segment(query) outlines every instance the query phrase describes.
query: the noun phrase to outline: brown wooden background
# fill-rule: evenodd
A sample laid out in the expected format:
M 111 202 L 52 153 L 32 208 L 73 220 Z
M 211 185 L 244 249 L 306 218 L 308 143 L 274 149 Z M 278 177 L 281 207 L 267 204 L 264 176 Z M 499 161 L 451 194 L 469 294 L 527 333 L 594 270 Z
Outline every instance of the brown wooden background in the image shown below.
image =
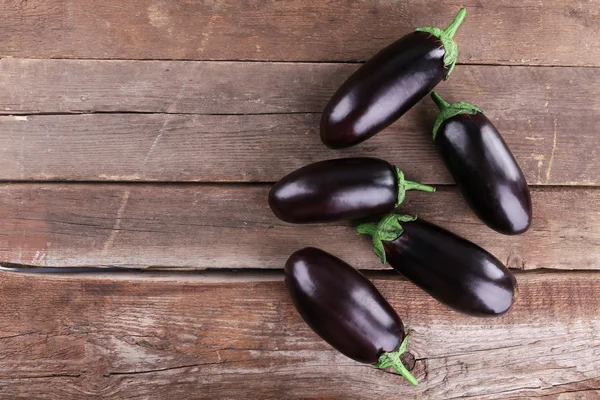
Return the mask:
M 0 272 L 0 398 L 46 399 L 107 398 L 155 399 L 194 398 L 429 398 L 433 399 L 600 398 L 600 187 L 600 0 L 466 0 L 461 2 L 401 0 L 266 1 L 180 0 L 83 1 L 1 0 L 0 11 L 0 262 L 51 267 L 133 267 L 168 271 L 114 274 L 32 275 Z M 532 230 L 518 237 L 499 236 L 481 224 L 466 207 L 432 147 L 429 133 L 436 110 L 427 99 L 382 134 L 352 149 L 331 152 L 320 143 L 317 130 L 321 109 L 338 85 L 367 58 L 416 26 L 447 24 L 462 5 L 469 13 L 457 36 L 462 55 L 452 78 L 437 88 L 447 100 L 466 100 L 481 106 L 503 134 L 531 184 L 535 215 Z M 517 306 L 501 319 L 469 319 L 446 309 L 375 260 L 368 240 L 356 236 L 348 224 L 294 226 L 275 219 L 265 201 L 270 184 L 284 174 L 313 161 L 352 155 L 378 156 L 398 164 L 410 178 L 440 186 L 436 194 L 411 193 L 403 208 L 452 230 L 485 247 L 517 271 L 521 291 Z M 396 375 L 353 362 L 333 350 L 308 329 L 292 307 L 282 282 L 282 266 L 291 251 L 314 244 L 366 271 L 414 332 L 405 361 L 422 384 L 413 389 Z

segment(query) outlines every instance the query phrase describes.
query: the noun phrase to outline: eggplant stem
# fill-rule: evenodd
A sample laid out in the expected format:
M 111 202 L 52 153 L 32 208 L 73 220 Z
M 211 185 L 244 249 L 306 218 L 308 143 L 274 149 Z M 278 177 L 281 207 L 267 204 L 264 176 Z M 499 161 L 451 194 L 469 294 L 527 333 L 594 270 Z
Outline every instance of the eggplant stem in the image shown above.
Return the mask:
M 406 379 L 414 386 L 418 386 L 418 382 L 416 378 L 409 372 L 399 359 L 397 363 L 392 364 L 392 367 L 401 375 Z
M 434 91 L 434 92 L 430 93 L 433 100 L 437 106 L 440 111 L 442 111 L 446 109 L 451 105 L 443 99 L 438 93 Z
M 461 8 L 452 22 L 444 29 L 444 33 L 450 38 L 454 38 L 453 37 L 458 29 L 461 25 L 466 15 L 466 10 L 465 8 Z
M 404 202 L 406 195 L 406 191 L 411 190 L 418 190 L 428 192 L 434 192 L 435 188 L 431 186 L 412 181 L 405 180 L 404 174 L 398 167 L 394 165 L 394 169 L 396 174 L 397 180 L 397 187 L 398 189 L 397 198 L 393 208 L 396 208 Z
M 386 263 L 386 256 L 383 241 L 391 241 L 395 240 L 402 235 L 404 231 L 400 223 L 408 222 L 416 220 L 416 216 L 393 214 L 388 214 L 380 220 L 378 224 L 372 223 L 367 223 L 359 225 L 356 229 L 358 234 L 366 234 L 371 236 L 373 241 L 373 250 L 382 263 Z
M 477 113 L 484 113 L 481 109 L 474 105 L 463 101 L 451 104 L 442 99 L 440 95 L 436 92 L 432 92 L 431 97 L 438 107 L 440 112 L 434 124 L 433 131 L 433 140 L 434 142 L 442 123 L 451 118 L 463 114 L 468 114 L 473 115 Z
M 435 187 L 434 187 L 417 182 L 405 180 L 405 190 L 417 190 L 431 193 L 436 191 Z
M 416 31 L 429 33 L 431 35 L 438 38 L 442 43 L 445 52 L 443 62 L 444 60 L 444 66 L 448 68 L 448 72 L 443 80 L 447 79 L 453 70 L 459 54 L 458 46 L 453 39 L 453 37 L 457 30 L 464 20 L 466 13 L 466 8 L 461 8 L 452 22 L 443 30 L 437 27 L 422 27 L 416 28 Z
M 401 355 L 406 351 L 407 345 L 408 336 L 407 334 L 398 349 L 392 352 L 388 352 L 381 355 L 375 367 L 382 369 L 390 367 L 394 368 L 394 369 L 410 383 L 414 386 L 418 386 L 418 381 L 411 373 L 402 363 L 401 359 Z

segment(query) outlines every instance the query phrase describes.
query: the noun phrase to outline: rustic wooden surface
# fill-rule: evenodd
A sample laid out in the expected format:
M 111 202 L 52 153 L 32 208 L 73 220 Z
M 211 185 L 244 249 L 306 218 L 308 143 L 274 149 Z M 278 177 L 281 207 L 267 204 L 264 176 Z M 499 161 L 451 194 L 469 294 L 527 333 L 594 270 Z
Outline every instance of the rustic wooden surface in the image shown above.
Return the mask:
M 600 0 L 467 0 L 459 4 L 445 1 L 345 0 L 237 1 L 146 0 L 90 2 L 79 0 L 4 0 L 0 6 L 0 262 L 39 267 L 135 267 L 157 271 L 56 275 L 0 272 L 0 399 L 342 398 L 600 399 L 600 354 L 598 350 L 600 321 L 600 169 L 597 118 L 600 113 Z M 319 143 L 317 124 L 326 101 L 344 79 L 381 48 L 419 25 L 445 25 L 462 5 L 469 13 L 457 36 L 461 54 L 454 75 L 436 89 L 449 100 L 467 100 L 482 107 L 504 135 L 532 187 L 535 223 L 524 236 L 502 237 L 481 224 L 465 205 L 432 147 L 429 134 L 436 110 L 427 98 L 386 131 L 352 149 L 331 152 Z M 402 208 L 480 243 L 516 271 L 521 293 L 513 311 L 500 319 L 471 319 L 448 310 L 375 260 L 368 238 L 355 235 L 351 223 L 295 227 L 275 219 L 265 201 L 270 185 L 284 174 L 313 161 L 357 155 L 377 156 L 398 164 L 410 178 L 440 185 L 436 194 L 410 193 Z M 307 245 L 318 245 L 366 271 L 413 331 L 405 361 L 421 383 L 414 389 L 396 375 L 353 362 L 334 351 L 307 328 L 292 307 L 283 284 L 282 266 L 290 252 Z
M 0 392 L 3 398 L 26 398 L 27 393 L 38 393 L 37 398 L 175 398 L 238 398 L 244 393 L 250 397 L 276 399 L 287 398 L 422 398 L 445 399 L 462 397 L 481 399 L 498 399 L 566 393 L 580 400 L 600 387 L 599 312 L 600 275 L 584 273 L 535 273 L 518 274 L 520 285 L 519 299 L 511 313 L 501 319 L 474 319 L 449 311 L 410 283 L 397 279 L 373 279 L 376 285 L 403 317 L 406 327 L 412 330 L 406 362 L 421 383 L 416 389 L 405 383 L 400 376 L 378 371 L 367 365 L 356 363 L 334 351 L 311 331 L 294 310 L 279 274 L 265 281 L 237 282 L 191 281 L 174 277 L 170 280 L 35 277 L 20 275 L 3 275 L 0 316 L 3 330 L 0 351 Z

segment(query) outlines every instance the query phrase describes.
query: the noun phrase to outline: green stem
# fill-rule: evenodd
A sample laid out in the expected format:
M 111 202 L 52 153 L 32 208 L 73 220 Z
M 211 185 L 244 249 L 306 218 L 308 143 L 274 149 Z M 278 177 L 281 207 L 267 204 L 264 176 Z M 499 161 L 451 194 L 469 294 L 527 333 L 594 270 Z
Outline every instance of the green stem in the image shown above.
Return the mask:
M 405 180 L 404 182 L 405 188 L 405 190 L 417 190 L 431 193 L 436 191 L 435 187 L 434 187 L 417 182 Z
M 444 122 L 449 119 L 462 114 L 468 114 L 473 115 L 477 113 L 483 113 L 483 111 L 474 105 L 463 101 L 451 104 L 442 99 L 438 93 L 432 91 L 431 97 L 438 107 L 440 112 L 434 124 L 433 133 L 434 142 L 438 131 Z
M 436 188 L 417 182 L 405 180 L 403 172 L 396 166 L 394 166 L 395 174 L 396 172 L 398 190 L 397 197 L 394 207 L 395 208 L 404 202 L 406 195 L 406 191 L 411 190 L 418 190 L 428 192 L 434 192 Z
M 465 8 L 461 8 L 456 16 L 452 22 L 444 29 L 444 33 L 450 38 L 453 38 L 458 28 L 459 28 L 463 21 L 466 15 L 466 10 Z
M 449 107 L 450 107 L 450 104 L 443 99 L 442 98 L 438 93 L 434 91 L 434 92 L 430 93 L 433 100 L 437 106 L 440 111 L 443 111 Z
M 416 378 L 409 372 L 399 359 L 399 362 L 397 363 L 392 364 L 392 367 L 401 375 L 406 379 L 414 386 L 418 386 L 418 382 Z
M 402 223 L 414 221 L 417 217 L 415 216 L 392 214 L 388 214 L 381 219 L 378 224 L 372 223 L 365 223 L 360 225 L 356 228 L 357 234 L 366 234 L 371 236 L 373 240 L 373 250 L 382 263 L 386 263 L 386 258 L 385 249 L 383 245 L 383 241 L 392 241 L 401 236 L 404 231 L 400 223 Z
M 461 8 L 452 22 L 443 30 L 437 27 L 422 27 L 416 28 L 416 31 L 426 32 L 436 37 L 441 41 L 445 51 L 444 58 L 444 66 L 448 68 L 448 71 L 444 79 L 447 79 L 452 71 L 458 58 L 459 53 L 457 44 L 454 42 L 453 37 L 465 18 L 466 13 L 466 9 Z
M 418 386 L 418 381 L 411 373 L 402 363 L 401 359 L 401 355 L 406 351 L 408 336 L 407 334 L 398 349 L 392 352 L 388 352 L 381 355 L 375 367 L 382 369 L 390 367 L 394 368 L 394 369 L 410 383 L 414 386 Z

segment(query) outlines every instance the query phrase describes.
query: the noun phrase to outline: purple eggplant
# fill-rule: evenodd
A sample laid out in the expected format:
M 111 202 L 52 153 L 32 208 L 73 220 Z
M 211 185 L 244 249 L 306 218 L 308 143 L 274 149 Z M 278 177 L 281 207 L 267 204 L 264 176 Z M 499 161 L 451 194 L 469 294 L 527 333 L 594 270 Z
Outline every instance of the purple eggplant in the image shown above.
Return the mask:
M 517 284 L 514 275 L 494 256 L 475 244 L 440 227 L 412 216 L 389 214 L 378 223 L 368 223 L 357 226 L 357 233 L 372 235 L 375 253 L 383 263 L 387 262 L 391 267 L 445 305 L 459 312 L 477 317 L 499 316 L 509 311 L 513 304 L 517 294 Z
M 328 222 L 357 219 L 384 213 L 388 213 L 404 201 L 406 190 L 435 191 L 433 187 L 410 181 L 404 179 L 404 174 L 395 166 L 383 160 L 375 158 L 344 158 L 317 162 L 298 169 L 283 178 L 273 186 L 269 194 L 269 205 L 276 216 L 284 221 L 294 223 L 305 223 Z
M 525 232 L 530 226 L 532 218 L 532 204 L 529 190 L 525 177 L 513 155 L 496 128 L 480 109 L 473 105 L 465 102 L 450 104 L 444 101 L 435 91 L 431 96 L 441 111 L 435 123 L 433 131 L 433 141 L 468 204 L 477 216 L 487 225 L 499 233 L 508 234 L 517 234 Z
M 371 364 L 379 368 L 393 367 L 413 385 L 417 385 L 417 381 L 401 362 L 399 357 L 406 351 L 407 341 L 403 324 L 399 316 L 373 284 L 357 270 L 342 260 L 320 249 L 309 247 L 297 251 L 290 256 L 285 265 L 285 281 L 294 305 L 306 323 L 324 340 L 341 353 L 358 362 Z
M 397 120 L 432 90 L 442 79 L 446 79 L 452 71 L 458 57 L 458 46 L 453 40 L 454 35 L 466 15 L 466 9 L 461 9 L 452 23 L 445 29 L 434 27 L 422 27 L 398 40 L 382 50 L 350 76 L 335 93 L 326 106 L 322 115 L 320 126 L 321 141 L 330 148 L 343 148 L 355 145 L 370 138 Z

